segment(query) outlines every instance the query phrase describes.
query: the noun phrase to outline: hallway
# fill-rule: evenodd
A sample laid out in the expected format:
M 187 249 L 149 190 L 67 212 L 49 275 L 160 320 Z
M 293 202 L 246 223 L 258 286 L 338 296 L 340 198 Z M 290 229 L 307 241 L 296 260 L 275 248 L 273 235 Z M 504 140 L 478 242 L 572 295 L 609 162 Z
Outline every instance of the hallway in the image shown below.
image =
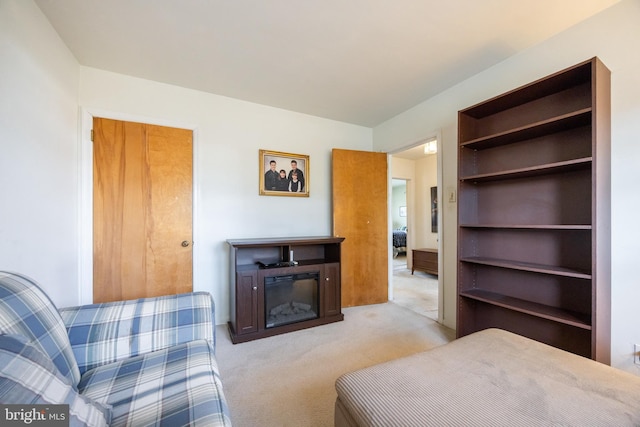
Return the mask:
M 412 276 L 411 270 L 407 268 L 407 260 L 406 255 L 400 253 L 393 261 L 393 302 L 397 304 L 436 321 L 438 320 L 438 280 L 436 276 L 419 271 L 415 271 Z

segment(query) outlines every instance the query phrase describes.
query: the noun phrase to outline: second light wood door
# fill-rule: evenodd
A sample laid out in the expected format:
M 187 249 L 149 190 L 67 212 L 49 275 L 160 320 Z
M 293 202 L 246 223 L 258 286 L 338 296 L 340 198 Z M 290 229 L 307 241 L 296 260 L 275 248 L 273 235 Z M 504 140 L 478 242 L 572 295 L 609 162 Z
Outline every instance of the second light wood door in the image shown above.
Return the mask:
M 332 153 L 333 199 L 333 218 L 334 236 L 346 237 L 342 244 L 341 279 L 342 306 L 346 307 L 382 303 L 388 301 L 388 264 L 387 187 L 388 183 L 387 172 L 387 155 L 383 153 L 366 152 L 350 150 L 334 149 Z
M 94 303 L 188 292 L 192 291 L 192 131 L 152 125 L 98 118 L 94 118 L 93 168 L 94 228 L 94 266 L 93 285 Z

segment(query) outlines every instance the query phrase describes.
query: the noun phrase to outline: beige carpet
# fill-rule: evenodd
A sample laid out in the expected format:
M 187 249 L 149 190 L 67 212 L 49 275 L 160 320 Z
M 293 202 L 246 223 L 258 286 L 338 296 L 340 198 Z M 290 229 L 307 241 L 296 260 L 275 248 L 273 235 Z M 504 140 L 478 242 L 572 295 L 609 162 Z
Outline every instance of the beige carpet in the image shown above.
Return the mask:
M 425 350 L 448 342 L 454 338 L 454 331 L 395 303 L 381 304 L 343 309 L 345 321 L 235 345 L 230 342 L 226 327 L 217 326 L 217 348 L 216 353 L 233 424 L 237 427 L 316 427 L 333 426 L 334 403 L 336 395 L 334 385 L 336 379 L 343 373 Z
M 394 269 L 393 280 L 393 302 L 434 320 L 438 321 L 438 282 L 437 277 L 420 271 L 415 271 L 413 275 L 406 267 L 399 269 Z

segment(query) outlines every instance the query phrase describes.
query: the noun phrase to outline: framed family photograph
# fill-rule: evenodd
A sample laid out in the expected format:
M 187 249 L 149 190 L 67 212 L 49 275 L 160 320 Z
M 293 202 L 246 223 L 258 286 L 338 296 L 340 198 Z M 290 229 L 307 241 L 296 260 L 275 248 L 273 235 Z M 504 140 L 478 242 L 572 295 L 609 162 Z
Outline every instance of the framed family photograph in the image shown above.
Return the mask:
M 259 150 L 259 166 L 260 172 L 259 195 L 277 196 L 309 197 L 309 181 L 310 173 L 309 156 L 305 155 L 265 150 Z

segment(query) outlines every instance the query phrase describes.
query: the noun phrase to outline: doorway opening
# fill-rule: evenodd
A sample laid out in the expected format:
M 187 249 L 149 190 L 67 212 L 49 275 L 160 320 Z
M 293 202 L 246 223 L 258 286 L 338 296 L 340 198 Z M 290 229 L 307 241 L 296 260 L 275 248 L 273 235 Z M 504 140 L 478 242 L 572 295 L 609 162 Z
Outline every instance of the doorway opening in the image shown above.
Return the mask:
M 403 179 L 392 179 L 391 202 L 391 206 L 392 236 L 393 258 L 400 261 L 404 259 L 404 263 L 406 267 L 407 243 L 408 217 L 407 202 L 407 180 Z M 394 266 L 398 263 L 394 262 Z
M 441 179 L 440 156 L 437 149 L 438 137 L 433 137 L 420 141 L 412 146 L 390 154 L 390 213 L 389 218 L 391 233 L 389 295 L 391 301 L 435 321 L 442 322 L 442 278 L 438 268 L 439 263 L 441 223 L 441 213 L 437 208 L 441 199 L 440 183 Z

